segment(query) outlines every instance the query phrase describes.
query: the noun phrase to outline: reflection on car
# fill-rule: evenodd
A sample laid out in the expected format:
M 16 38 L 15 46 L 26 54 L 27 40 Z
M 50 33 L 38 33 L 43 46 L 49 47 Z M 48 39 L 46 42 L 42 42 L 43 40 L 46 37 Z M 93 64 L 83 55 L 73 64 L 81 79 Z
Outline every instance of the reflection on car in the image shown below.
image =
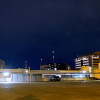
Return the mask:
M 50 81 L 60 81 L 61 80 L 59 76 L 52 76 L 50 79 Z

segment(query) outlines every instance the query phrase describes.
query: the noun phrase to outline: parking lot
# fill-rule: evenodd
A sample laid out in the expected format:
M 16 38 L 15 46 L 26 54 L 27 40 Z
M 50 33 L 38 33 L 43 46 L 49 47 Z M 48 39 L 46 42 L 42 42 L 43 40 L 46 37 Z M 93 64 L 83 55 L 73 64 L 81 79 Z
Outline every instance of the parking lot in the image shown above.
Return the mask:
M 94 82 L 84 82 L 86 81 L 74 82 L 67 81 L 65 82 L 41 82 L 25 83 L 0 83 L 0 100 L 100 100 L 100 81 Z

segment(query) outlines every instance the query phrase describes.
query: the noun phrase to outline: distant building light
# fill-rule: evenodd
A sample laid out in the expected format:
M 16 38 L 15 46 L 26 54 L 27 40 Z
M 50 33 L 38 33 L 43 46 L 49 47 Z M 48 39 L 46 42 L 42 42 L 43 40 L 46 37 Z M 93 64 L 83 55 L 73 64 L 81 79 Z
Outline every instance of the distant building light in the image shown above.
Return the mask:
M 24 71 L 27 73 L 29 71 Z
M 86 71 L 84 70 L 81 72 L 86 73 Z
M 57 70 L 57 68 L 54 68 L 54 70 Z

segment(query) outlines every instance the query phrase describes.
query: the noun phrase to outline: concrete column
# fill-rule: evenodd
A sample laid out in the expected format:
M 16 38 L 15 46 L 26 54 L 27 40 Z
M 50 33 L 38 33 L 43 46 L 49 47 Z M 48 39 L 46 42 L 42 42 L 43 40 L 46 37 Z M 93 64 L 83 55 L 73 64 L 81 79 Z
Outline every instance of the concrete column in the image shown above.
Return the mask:
M 12 78 L 12 83 L 13 81 L 13 73 L 11 76 Z
M 18 73 L 17 75 L 17 83 L 18 81 Z
M 31 81 L 31 73 L 30 75 L 30 83 Z

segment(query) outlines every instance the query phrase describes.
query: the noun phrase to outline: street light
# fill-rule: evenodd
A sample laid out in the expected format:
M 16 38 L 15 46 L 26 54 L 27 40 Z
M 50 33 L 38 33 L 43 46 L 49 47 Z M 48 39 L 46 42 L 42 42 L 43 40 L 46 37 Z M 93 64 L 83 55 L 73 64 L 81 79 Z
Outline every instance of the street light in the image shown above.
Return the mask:
M 42 64 L 42 58 L 41 60 L 41 66 Z
M 4 72 L 3 75 L 5 77 L 9 76 L 11 74 L 8 72 Z
M 26 72 L 26 79 L 27 77 L 26 81 L 28 82 L 28 70 L 24 71 Z

